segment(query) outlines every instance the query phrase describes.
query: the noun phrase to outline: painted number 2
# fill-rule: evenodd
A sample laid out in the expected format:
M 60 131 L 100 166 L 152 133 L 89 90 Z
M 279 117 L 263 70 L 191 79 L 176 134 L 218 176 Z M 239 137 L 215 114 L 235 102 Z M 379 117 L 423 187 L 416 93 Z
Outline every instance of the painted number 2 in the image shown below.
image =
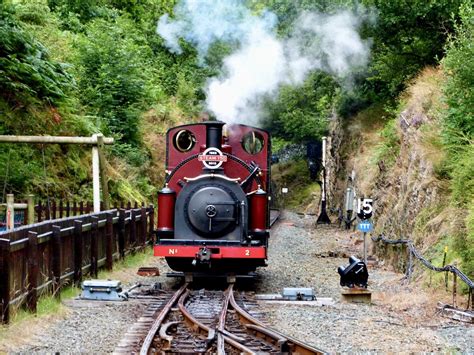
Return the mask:
M 245 256 L 250 256 L 250 251 L 251 250 L 247 249 L 245 251 Z

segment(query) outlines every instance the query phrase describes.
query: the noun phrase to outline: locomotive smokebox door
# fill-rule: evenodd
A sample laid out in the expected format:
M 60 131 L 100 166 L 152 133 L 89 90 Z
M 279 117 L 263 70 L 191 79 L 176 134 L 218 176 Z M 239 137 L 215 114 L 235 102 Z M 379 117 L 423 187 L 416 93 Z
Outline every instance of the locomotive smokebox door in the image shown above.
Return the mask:
M 235 223 L 235 207 L 236 203 L 232 198 L 229 193 L 221 188 L 214 186 L 209 186 L 201 189 L 194 193 L 189 200 L 187 215 L 192 226 L 197 229 L 198 233 L 202 235 L 212 234 L 213 235 L 223 232 L 227 228 L 233 223 Z

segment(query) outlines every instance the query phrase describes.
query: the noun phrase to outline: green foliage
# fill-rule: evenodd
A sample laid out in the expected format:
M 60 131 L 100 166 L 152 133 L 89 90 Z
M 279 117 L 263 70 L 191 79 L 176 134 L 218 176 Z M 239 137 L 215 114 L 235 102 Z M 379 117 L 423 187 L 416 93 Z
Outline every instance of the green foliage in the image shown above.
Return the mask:
M 448 154 L 446 165 L 451 179 L 451 187 L 453 202 L 461 208 L 467 208 L 466 229 L 457 236 L 455 246 L 462 258 L 466 273 L 474 274 L 474 149 L 474 62 L 468 59 L 474 58 L 474 24 L 473 20 L 474 12 L 471 2 L 467 2 L 460 8 L 461 22 L 456 27 L 456 35 L 451 38 L 446 47 L 446 55 L 442 62 L 447 78 L 444 88 L 444 92 L 448 106 L 444 113 L 443 122 L 443 141 Z
M 327 130 L 328 119 L 332 113 L 333 101 L 338 92 L 337 85 L 332 78 L 326 74 L 319 72 L 315 72 L 299 87 L 286 86 L 281 89 L 277 102 L 268 102 L 268 116 L 264 126 L 273 134 L 278 137 L 282 137 L 286 140 L 294 142 L 299 142 L 311 140 L 320 139 Z
M 364 0 L 363 5 L 376 7 L 377 12 L 377 19 L 374 25 L 366 27 L 365 36 L 373 39 L 372 60 L 369 70 L 368 82 L 379 97 L 388 98 L 397 95 L 405 86 L 408 80 L 414 76 L 423 66 L 436 64 L 438 59 L 442 56 L 444 44 L 449 33 L 453 32 L 455 19 L 463 0 L 448 1 L 440 0 L 427 1 L 423 0 L 388 1 L 382 0 Z
M 378 144 L 376 148 L 373 162 L 376 164 L 381 162 L 388 168 L 392 166 L 395 162 L 399 154 L 400 148 L 400 141 L 396 126 L 397 124 L 396 119 L 390 119 L 385 125 L 380 134 L 382 138 L 382 142 Z
M 474 60 L 468 60 L 474 58 L 474 20 L 473 22 L 474 11 L 472 6 L 462 6 L 461 13 L 462 23 L 456 26 L 456 37 L 452 37 L 446 47 L 446 55 L 442 62 L 443 67 L 447 76 L 447 81 L 444 90 L 447 103 L 449 107 L 444 122 L 444 126 L 445 140 L 447 144 L 471 144 L 474 137 Z
M 77 44 L 78 50 L 78 64 L 79 88 L 83 105 L 88 106 L 93 113 L 104 120 L 102 127 L 103 132 L 115 134 L 124 142 L 139 146 L 139 127 L 140 109 L 147 98 L 147 94 L 144 89 L 151 52 L 140 33 L 135 28 L 132 21 L 124 17 L 119 17 L 113 22 L 98 19 L 93 21 L 87 26 L 86 35 L 79 39 Z
M 71 88 L 73 81 L 66 71 L 64 65 L 49 60 L 49 55 L 47 49 L 27 32 L 14 16 L 15 8 L 10 5 L 0 4 L 0 97 L 10 104 L 19 106 L 34 103 L 55 104 L 65 97 L 67 91 Z

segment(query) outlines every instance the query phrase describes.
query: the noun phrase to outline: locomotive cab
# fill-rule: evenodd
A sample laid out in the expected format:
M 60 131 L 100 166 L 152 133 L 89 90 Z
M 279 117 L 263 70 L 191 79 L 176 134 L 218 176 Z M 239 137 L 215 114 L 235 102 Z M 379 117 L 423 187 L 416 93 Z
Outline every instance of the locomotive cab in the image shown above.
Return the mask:
M 233 125 L 226 127 L 226 134 L 223 135 L 223 122 L 212 121 L 175 127 L 168 130 L 167 136 L 166 185 L 158 194 L 158 220 L 157 239 L 154 249 L 155 256 L 164 256 L 171 268 L 177 271 L 233 272 L 245 273 L 265 265 L 267 254 L 269 219 L 267 194 L 265 190 L 269 185 L 270 136 L 265 130 L 243 125 Z

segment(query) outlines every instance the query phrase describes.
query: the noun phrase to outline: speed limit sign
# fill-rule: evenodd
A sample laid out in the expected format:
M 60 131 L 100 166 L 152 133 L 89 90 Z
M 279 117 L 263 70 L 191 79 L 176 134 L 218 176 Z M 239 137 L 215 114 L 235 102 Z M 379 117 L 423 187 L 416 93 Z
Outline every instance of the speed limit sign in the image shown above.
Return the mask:
M 357 209 L 357 213 L 358 217 L 362 220 L 366 220 L 371 218 L 373 213 L 373 199 L 369 198 L 361 198 L 359 199 L 358 200 Z

